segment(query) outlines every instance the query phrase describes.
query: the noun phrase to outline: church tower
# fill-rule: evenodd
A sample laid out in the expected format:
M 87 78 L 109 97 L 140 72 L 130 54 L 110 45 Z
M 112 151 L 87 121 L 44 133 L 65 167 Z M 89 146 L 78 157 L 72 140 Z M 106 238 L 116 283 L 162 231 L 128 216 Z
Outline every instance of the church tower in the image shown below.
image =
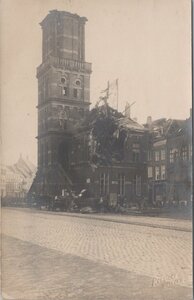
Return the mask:
M 69 133 L 76 122 L 80 121 L 89 109 L 90 101 L 90 84 L 91 64 L 85 61 L 85 24 L 87 19 L 71 13 L 63 11 L 52 10 L 40 24 L 42 29 L 42 64 L 37 68 L 38 90 L 38 134 L 37 138 L 38 142 L 38 171 L 36 181 L 39 186 L 39 193 L 46 194 L 54 194 L 61 193 L 61 189 L 65 188 L 65 181 L 71 182 L 65 169 L 61 167 L 60 156 L 60 152 L 67 152 L 68 145 L 67 141 Z

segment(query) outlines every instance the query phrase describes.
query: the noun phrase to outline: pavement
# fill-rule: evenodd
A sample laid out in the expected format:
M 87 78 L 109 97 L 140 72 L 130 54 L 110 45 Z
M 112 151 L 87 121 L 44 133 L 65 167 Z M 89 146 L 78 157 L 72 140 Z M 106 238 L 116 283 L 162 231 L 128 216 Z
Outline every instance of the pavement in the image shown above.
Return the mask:
M 33 210 L 33 213 L 39 213 L 55 215 L 66 216 L 72 218 L 72 217 L 79 218 L 83 218 L 96 220 L 100 220 L 119 223 L 136 225 L 167 229 L 172 230 L 185 231 L 192 232 L 192 220 L 186 219 L 173 218 L 153 217 L 140 215 L 138 216 L 126 215 L 118 214 L 104 213 L 86 214 L 67 212 L 60 212 L 62 211 L 55 212 L 44 210 L 31 209 L 27 208 L 23 208 L 22 211 L 29 212 L 30 214 Z M 22 209 L 20 208 L 11 208 L 13 211 L 13 209 L 17 210 L 17 211 Z
M 24 300 L 59 299 L 91 300 L 96 299 L 113 299 L 156 300 L 192 299 L 192 243 L 191 222 L 184 220 L 164 219 L 148 217 L 89 215 L 75 215 L 63 213 L 52 213 L 22 209 L 10 209 L 2 208 L 2 288 L 4 295 L 4 299 Z

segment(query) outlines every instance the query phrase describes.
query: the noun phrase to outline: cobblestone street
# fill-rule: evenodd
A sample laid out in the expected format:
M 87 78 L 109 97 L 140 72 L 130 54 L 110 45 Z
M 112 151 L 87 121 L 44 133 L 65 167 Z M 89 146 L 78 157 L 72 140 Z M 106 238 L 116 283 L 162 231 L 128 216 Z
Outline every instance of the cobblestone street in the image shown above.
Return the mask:
M 40 299 L 108 299 L 133 299 L 137 300 L 144 299 L 162 299 L 166 300 L 183 299 L 192 299 L 192 243 L 191 222 L 186 220 L 160 219 L 148 217 L 115 217 L 95 215 L 86 216 L 80 215 L 69 215 L 61 213 L 51 213 L 18 209 L 2 209 L 2 230 L 3 234 L 2 245 L 2 270 L 4 299 L 27 299 L 31 300 Z

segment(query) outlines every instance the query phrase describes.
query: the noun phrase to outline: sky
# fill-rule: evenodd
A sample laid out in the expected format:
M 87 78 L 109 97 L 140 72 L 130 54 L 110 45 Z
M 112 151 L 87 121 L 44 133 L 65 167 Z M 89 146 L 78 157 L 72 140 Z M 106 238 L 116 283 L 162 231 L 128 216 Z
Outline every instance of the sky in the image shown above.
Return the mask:
M 31 161 L 36 163 L 37 157 L 37 142 L 35 138 L 37 134 L 37 109 L 38 91 L 36 75 L 36 67 L 41 64 L 42 39 L 40 23 L 50 10 L 54 9 L 67 11 L 87 17 L 86 30 L 86 61 L 92 62 L 91 89 L 91 101 L 93 106 L 98 99 L 101 90 L 105 89 L 108 80 L 112 81 L 118 78 L 119 90 L 119 110 L 123 112 L 126 102 L 135 102 L 132 108 L 132 117 L 136 117 L 139 123 L 145 123 L 148 115 L 155 119 L 163 117 L 183 119 L 188 117 L 192 101 L 191 96 L 191 1 L 186 0 L 70 0 L 0 0 L 0 38 L 1 48 L 0 59 L 1 71 L 0 75 L 1 83 L 1 155 L 5 164 L 11 164 L 16 162 L 21 153 L 24 157 L 28 156 Z

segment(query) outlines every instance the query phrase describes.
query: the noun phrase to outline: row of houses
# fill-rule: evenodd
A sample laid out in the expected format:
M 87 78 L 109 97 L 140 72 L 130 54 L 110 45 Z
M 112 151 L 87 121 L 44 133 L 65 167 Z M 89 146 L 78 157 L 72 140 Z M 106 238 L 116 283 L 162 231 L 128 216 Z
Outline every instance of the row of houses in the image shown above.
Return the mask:
M 164 203 L 185 204 L 190 203 L 192 194 L 192 127 L 191 116 L 187 120 L 162 119 L 152 122 L 149 118 L 145 126 L 149 129 L 150 135 L 150 141 L 148 151 L 147 163 L 148 173 L 148 192 L 149 198 L 155 203 Z
M 117 127 L 111 132 L 108 128 L 108 123 L 100 123 L 98 114 L 95 129 L 94 118 L 91 122 L 93 127 L 88 126 L 89 130 L 80 130 L 75 134 L 73 138 L 64 140 L 63 145 L 63 149 L 60 153 L 59 160 L 68 177 L 72 183 L 72 187 L 78 191 L 84 188 L 88 190 L 90 196 L 99 198 L 101 197 L 110 205 L 115 205 L 119 201 L 121 205 L 131 205 L 135 203 L 146 203 L 160 206 L 167 205 L 188 204 L 191 200 L 192 183 L 191 178 L 192 143 L 191 128 L 191 116 L 185 120 L 166 119 L 164 118 L 152 121 L 151 117 L 148 117 L 147 123 L 142 126 L 128 116 L 123 116 L 119 115 L 116 121 Z M 110 123 L 110 113 L 111 109 L 109 106 L 109 117 L 107 117 L 107 111 L 103 106 L 97 110 L 102 121 L 102 115 Z M 100 140 L 94 132 L 98 127 Z
M 37 136 L 38 152 L 38 169 L 28 196 L 34 195 L 55 197 L 57 195 L 63 195 L 65 189 L 74 190 L 79 193 L 83 189 L 88 190 L 88 197 L 103 199 L 109 206 L 119 202 L 126 205 L 147 203 L 161 205 L 165 203 L 178 203 L 182 202 L 189 203 L 191 196 L 191 115 L 187 120 L 161 119 L 152 121 L 149 116 L 146 124 L 142 125 L 130 117 L 130 105 L 125 111 L 125 115 L 113 109 L 108 105 L 111 92 L 111 84 L 109 84 L 94 108 L 90 110 L 90 77 L 92 70 L 92 64 L 85 61 L 85 39 L 84 30 L 87 19 L 68 12 L 52 10 L 40 24 L 42 29 L 42 60 L 37 69 L 38 89 L 38 132 Z M 62 40 L 61 31 L 66 33 L 70 40 L 66 44 Z M 118 99 L 118 81 L 116 81 L 117 97 Z
M 11 165 L 7 165 L 1 164 L 0 167 L 0 187 L 1 199 L 24 199 L 26 196 L 29 190 L 36 172 L 36 168 L 34 164 L 26 157 L 25 159 L 20 155 L 19 159 L 18 160 L 15 164 Z

